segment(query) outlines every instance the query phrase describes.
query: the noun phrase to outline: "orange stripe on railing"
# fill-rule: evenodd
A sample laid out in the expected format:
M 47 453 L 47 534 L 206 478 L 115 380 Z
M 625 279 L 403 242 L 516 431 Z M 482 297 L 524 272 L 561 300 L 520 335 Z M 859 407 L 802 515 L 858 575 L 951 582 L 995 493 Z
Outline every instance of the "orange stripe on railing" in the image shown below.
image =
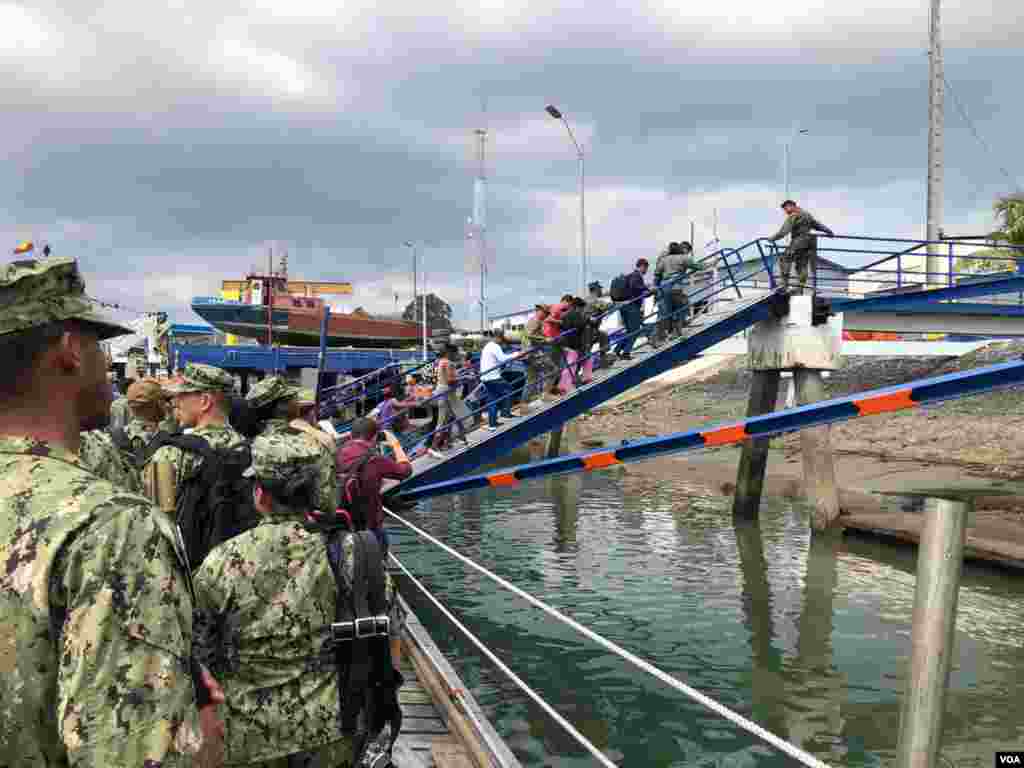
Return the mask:
M 721 428 L 708 432 L 702 432 L 700 436 L 704 439 L 706 447 L 731 444 L 742 441 L 748 437 L 745 431 L 745 425 L 741 424 Z
M 582 458 L 584 469 L 588 471 L 605 468 L 611 466 L 622 463 L 615 456 L 613 452 L 606 452 L 587 456 Z
M 519 480 L 515 477 L 514 473 L 503 473 L 488 476 L 488 482 L 493 487 L 497 487 L 510 486 L 518 484 Z
M 910 398 L 912 389 L 908 388 L 896 392 L 860 400 L 855 400 L 854 404 L 862 416 L 872 415 L 906 409 L 919 405 Z

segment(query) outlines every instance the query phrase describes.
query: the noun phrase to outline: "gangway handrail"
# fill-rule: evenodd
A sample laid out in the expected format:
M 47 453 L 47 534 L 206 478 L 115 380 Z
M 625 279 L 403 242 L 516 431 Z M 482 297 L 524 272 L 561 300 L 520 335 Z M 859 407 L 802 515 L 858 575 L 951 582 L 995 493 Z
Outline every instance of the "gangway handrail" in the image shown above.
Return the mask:
M 518 485 L 522 481 L 557 475 L 592 471 L 663 456 L 736 444 L 751 438 L 765 438 L 860 417 L 900 411 L 930 403 L 965 397 L 1024 383 L 1024 361 L 1014 361 L 914 381 L 907 384 L 871 390 L 726 423 L 718 423 L 695 429 L 626 442 L 616 447 L 591 450 L 403 490 L 400 484 L 395 491 L 406 502 L 489 487 L 506 488 Z
M 830 768 L 827 764 L 807 752 L 777 736 L 761 726 L 711 698 L 640 657 L 582 624 L 558 609 L 539 599 L 460 553 L 409 521 L 384 507 L 384 511 L 393 518 L 461 562 L 594 642 L 615 655 L 697 702 L 803 764 L 815 768 Z
M 600 763 L 609 768 L 618 768 L 617 764 L 608 759 L 601 750 L 582 734 L 574 726 L 510 668 L 467 627 L 455 617 L 453 613 L 431 593 L 429 589 L 413 575 L 405 565 L 392 553 L 389 558 L 438 610 L 444 616 L 490 661 L 533 701 L 550 716 Z
M 488 410 L 493 403 L 500 404 L 524 392 L 529 384 L 526 380 L 522 386 L 511 390 L 493 402 L 489 400 L 456 421 L 461 421 L 469 419 L 474 420 L 476 416 Z M 561 376 L 562 372 L 573 367 L 580 368 L 588 361 L 600 353 L 599 349 L 578 357 L 576 363 L 565 362 L 549 374 L 554 380 Z M 494 371 L 531 355 L 547 353 L 550 343 L 529 349 L 523 354 L 487 370 Z M 649 332 L 644 322 L 659 313 L 657 309 L 651 314 L 643 316 L 640 327 L 635 331 L 624 334 L 616 341 L 616 345 L 629 338 L 636 338 Z M 451 424 L 439 424 L 435 429 L 416 437 L 415 444 L 425 445 L 439 431 L 453 428 Z M 689 312 L 689 302 L 669 315 L 664 319 L 671 319 Z M 644 295 L 631 301 L 642 301 L 665 286 L 675 282 L 674 278 L 671 282 L 664 282 L 655 290 L 647 291 Z M 432 396 L 417 404 L 421 406 L 433 401 L 447 398 L 447 391 Z M 729 288 L 724 286 L 718 290 L 693 302 L 707 301 Z M 710 284 L 697 289 L 694 295 L 698 295 L 703 291 L 709 291 L 714 286 Z M 564 332 L 551 342 L 577 332 L 576 329 Z M 398 418 L 398 413 L 378 425 L 382 427 Z M 548 374 L 538 378 L 538 385 L 547 380 Z M 753 277 L 765 270 L 760 270 L 749 276 Z M 727 282 L 724 278 L 719 283 Z M 683 279 L 682 275 L 675 279 Z M 483 373 L 479 375 L 482 381 Z

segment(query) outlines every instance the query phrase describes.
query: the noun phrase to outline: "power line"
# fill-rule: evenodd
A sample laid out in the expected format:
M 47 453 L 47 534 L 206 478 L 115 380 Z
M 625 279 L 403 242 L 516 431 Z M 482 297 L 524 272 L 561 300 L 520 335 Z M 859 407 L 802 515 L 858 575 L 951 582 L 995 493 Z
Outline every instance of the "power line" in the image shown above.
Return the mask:
M 965 107 L 956 94 L 947 78 L 943 75 L 946 90 L 950 93 L 953 102 L 962 118 L 977 141 L 988 154 L 993 163 L 1014 189 L 1019 189 L 1019 185 L 1011 173 L 1002 165 L 997 156 L 990 146 L 979 133 L 976 126 L 969 116 Z

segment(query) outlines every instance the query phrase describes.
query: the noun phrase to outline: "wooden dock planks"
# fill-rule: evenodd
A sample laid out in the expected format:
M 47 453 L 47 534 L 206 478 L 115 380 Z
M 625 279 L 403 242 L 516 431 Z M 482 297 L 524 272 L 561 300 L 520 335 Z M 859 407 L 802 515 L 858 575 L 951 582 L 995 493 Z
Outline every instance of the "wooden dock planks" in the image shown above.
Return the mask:
M 495 731 L 455 671 L 441 653 L 417 618 L 403 601 L 408 617 L 403 643 L 403 660 L 401 672 L 406 682 L 399 691 L 399 700 L 404 721 L 398 744 L 409 750 L 424 768 L 521 768 L 520 764 Z

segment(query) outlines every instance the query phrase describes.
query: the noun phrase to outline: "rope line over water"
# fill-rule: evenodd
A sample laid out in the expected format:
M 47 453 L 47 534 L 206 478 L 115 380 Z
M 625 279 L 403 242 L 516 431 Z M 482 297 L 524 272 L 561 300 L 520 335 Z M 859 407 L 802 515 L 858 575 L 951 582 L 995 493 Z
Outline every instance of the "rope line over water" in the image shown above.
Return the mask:
M 618 768 L 617 764 L 608 759 L 600 749 L 592 743 L 524 681 L 520 678 L 505 664 L 478 638 L 464 625 L 392 554 L 390 558 L 435 607 L 465 635 L 480 651 L 486 657 L 530 698 L 570 734 L 606 768 Z
M 414 524 L 385 508 L 387 514 L 463 563 L 565 624 L 609 651 L 658 679 L 670 687 L 680 692 L 803 764 L 815 768 L 831 768 L 827 764 L 805 751 L 781 738 L 660 669 L 649 662 L 607 639 L 553 607 L 533 596 L 448 546 Z

